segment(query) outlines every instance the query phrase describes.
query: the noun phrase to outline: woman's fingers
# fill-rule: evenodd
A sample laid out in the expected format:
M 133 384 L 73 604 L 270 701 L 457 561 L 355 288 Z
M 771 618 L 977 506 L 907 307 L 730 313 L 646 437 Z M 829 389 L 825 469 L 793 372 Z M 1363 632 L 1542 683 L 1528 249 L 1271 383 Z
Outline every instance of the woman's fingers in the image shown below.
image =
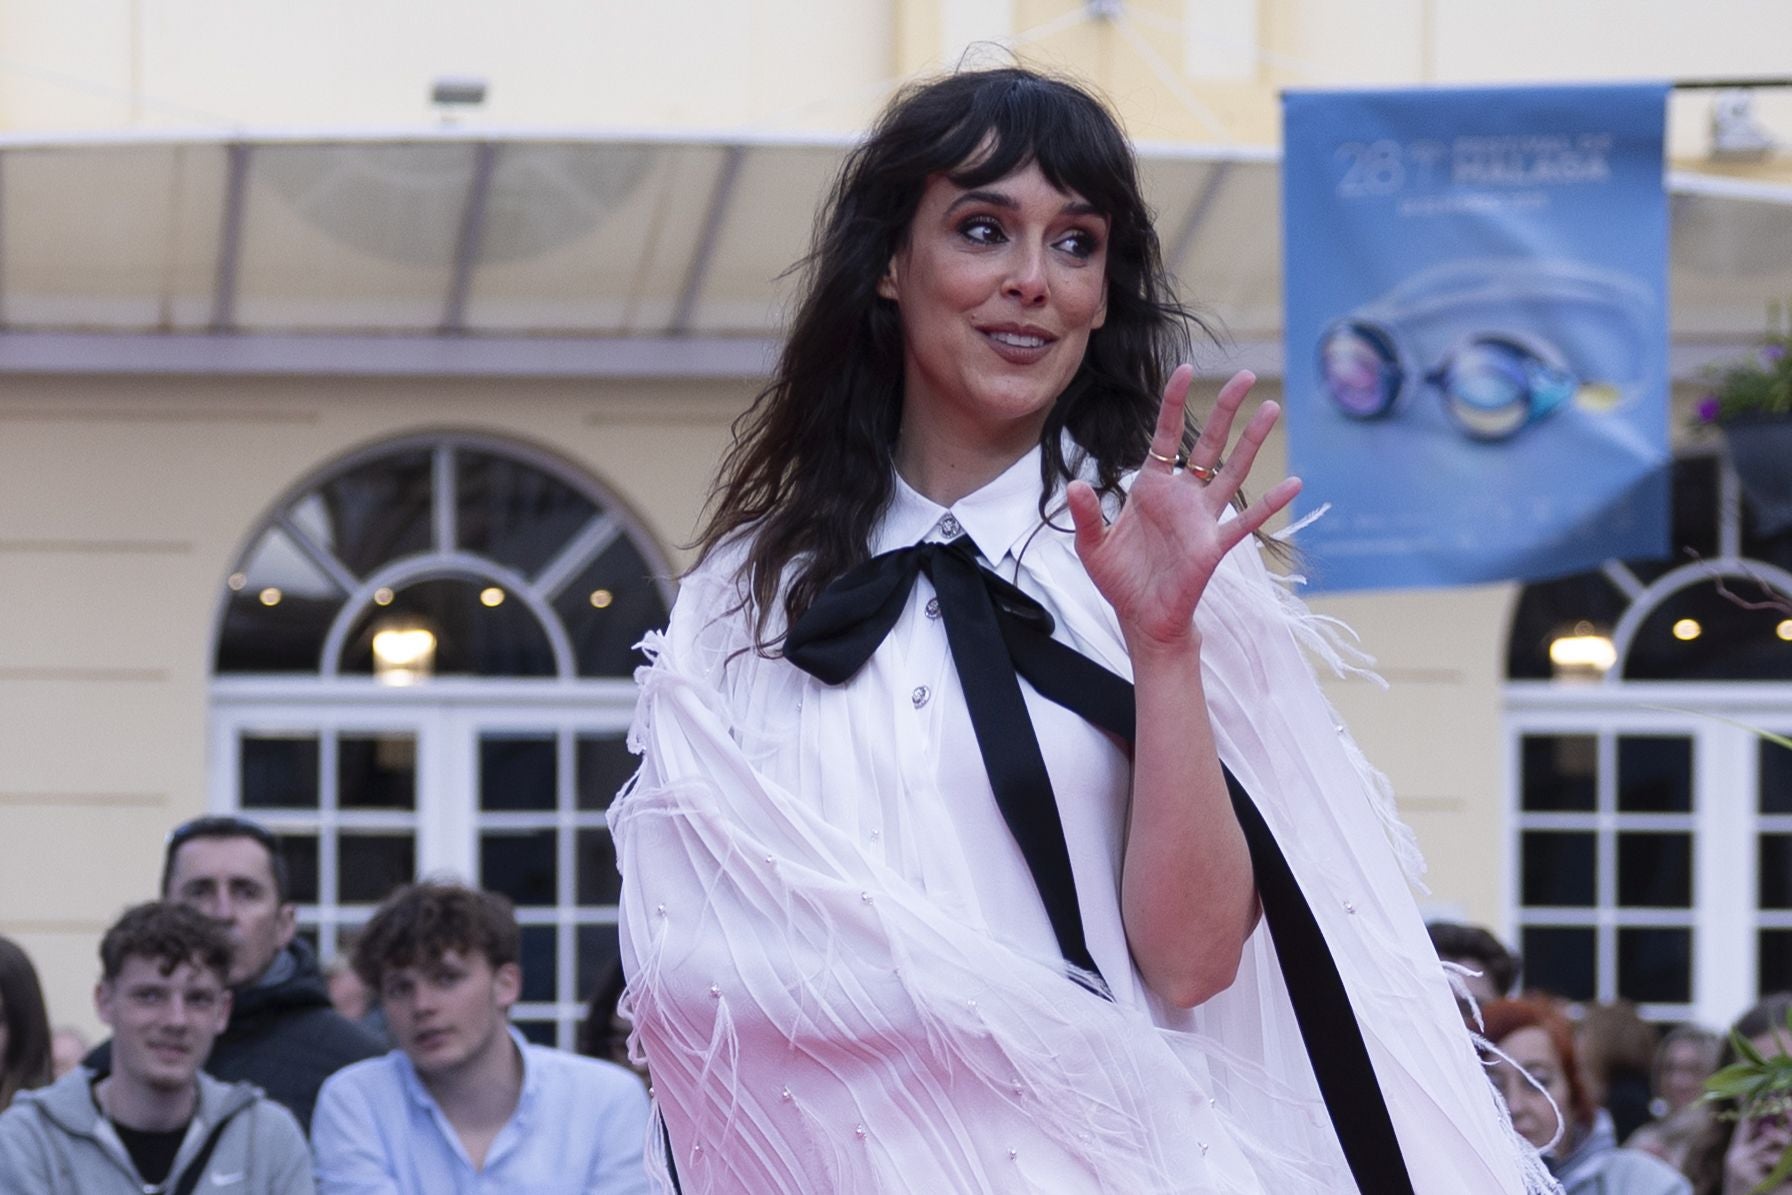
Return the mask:
M 1099 547 L 1106 533 L 1106 523 L 1100 505 L 1100 501 L 1093 488 L 1086 481 L 1079 480 L 1069 483 L 1066 496 L 1075 532 L 1074 544 L 1079 556 L 1086 558 L 1087 553 Z
M 1189 460 L 1191 464 L 1207 471 L 1210 479 L 1223 460 L 1235 417 L 1256 380 L 1255 375 L 1248 371 L 1241 370 L 1233 375 L 1221 388 L 1213 410 L 1190 453 Z
M 1167 468 L 1172 468 L 1180 450 L 1185 423 L 1186 403 L 1194 372 L 1192 365 L 1186 363 L 1177 367 L 1166 384 L 1150 448 L 1150 460 Z

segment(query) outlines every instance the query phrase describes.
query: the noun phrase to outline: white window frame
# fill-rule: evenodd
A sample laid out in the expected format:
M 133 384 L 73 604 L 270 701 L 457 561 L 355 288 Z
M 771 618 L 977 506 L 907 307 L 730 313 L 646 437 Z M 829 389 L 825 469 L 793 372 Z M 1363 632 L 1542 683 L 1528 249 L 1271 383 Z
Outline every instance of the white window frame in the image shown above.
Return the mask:
M 1521 905 L 1522 833 L 1529 828 L 1600 829 L 1600 881 L 1593 923 L 1606 930 L 1621 926 L 1690 926 L 1693 932 L 1691 999 L 1688 1004 L 1644 1004 L 1643 1016 L 1660 1021 L 1694 1020 L 1711 1025 L 1726 1024 L 1757 999 L 1757 929 L 1792 928 L 1792 912 L 1756 909 L 1759 834 L 1792 830 L 1792 815 L 1761 816 L 1753 796 L 1758 790 L 1758 738 L 1748 727 L 1792 732 L 1792 684 L 1636 682 L 1580 686 L 1542 682 L 1510 682 L 1506 691 L 1506 788 L 1510 847 L 1502 885 L 1506 921 L 1516 939 L 1522 927 L 1588 922 L 1525 914 Z M 1620 824 L 1628 828 L 1686 829 L 1693 834 L 1693 903 L 1686 912 L 1618 909 L 1612 834 Z M 1609 792 L 1615 780 L 1609 743 L 1620 735 L 1684 735 L 1693 741 L 1692 814 L 1615 814 Z M 1537 813 L 1522 810 L 1522 739 L 1527 735 L 1601 735 L 1600 800 L 1596 813 Z M 1596 999 L 1616 998 L 1615 934 L 1601 934 Z

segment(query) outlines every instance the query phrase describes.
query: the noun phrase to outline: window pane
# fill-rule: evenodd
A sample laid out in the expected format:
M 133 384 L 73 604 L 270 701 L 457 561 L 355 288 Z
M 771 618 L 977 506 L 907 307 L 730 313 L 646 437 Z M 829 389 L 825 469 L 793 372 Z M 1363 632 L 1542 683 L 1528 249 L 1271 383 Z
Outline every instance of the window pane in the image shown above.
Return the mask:
M 1529 734 L 1522 739 L 1522 808 L 1528 811 L 1593 811 L 1596 803 L 1597 739 L 1589 735 L 1538 736 Z
M 554 829 L 530 831 L 485 831 L 480 835 L 481 885 L 507 896 L 515 905 L 554 907 L 557 903 L 557 867 Z
M 280 853 L 287 865 L 289 887 L 288 900 L 295 904 L 312 905 L 320 903 L 319 846 L 316 835 L 283 832 L 278 835 Z
M 1524 929 L 1521 936 L 1525 986 L 1551 992 L 1572 1000 L 1590 1000 L 1596 995 L 1596 932 L 1590 928 L 1533 927 Z
M 616 904 L 620 891 L 620 880 L 613 841 L 607 829 L 588 828 L 577 830 L 577 852 L 578 862 L 577 903 L 583 906 Z
M 581 676 L 630 676 L 645 659 L 633 648 L 646 632 L 665 626 L 667 609 L 643 559 L 628 541 L 618 538 L 556 596 L 553 603 L 572 639 Z
M 610 735 L 579 735 L 576 741 L 577 778 L 576 783 L 577 808 L 587 811 L 605 810 L 621 787 L 635 772 L 639 761 L 628 749 L 623 734 Z
M 229 673 L 315 672 L 320 668 L 323 643 L 344 596 L 330 578 L 302 551 L 284 528 L 274 527 L 264 532 L 239 570 L 228 580 L 230 594 L 218 640 L 217 671 Z
M 436 579 L 417 583 L 396 592 L 390 605 L 370 607 L 358 617 L 347 638 L 340 666 L 344 673 L 362 675 L 374 674 L 373 637 L 382 630 L 428 630 L 435 638 L 433 671 L 434 675 L 551 676 L 556 672 L 549 640 L 531 612 L 514 595 L 502 594 L 495 606 L 481 601 L 481 594 L 493 586 L 457 579 Z
M 1718 580 L 1697 583 L 1668 596 L 1639 626 L 1623 670 L 1626 678 L 1651 680 L 1792 680 L 1792 653 L 1775 631 L 1786 615 L 1778 609 L 1767 608 L 1764 598 L 1788 599 L 1745 578 L 1731 578 L 1726 586 L 1764 608 L 1750 610 L 1720 591 Z
M 1792 750 L 1767 740 L 1762 740 L 1758 746 L 1759 776 L 1759 812 L 1766 814 L 1792 813 Z
M 1687 833 L 1624 832 L 1617 836 L 1618 904 L 1629 907 L 1690 908 L 1692 903 L 1692 836 Z
M 1623 736 L 1617 741 L 1617 807 L 1622 812 L 1690 812 L 1692 808 L 1692 776 L 1693 760 L 1692 741 L 1687 737 Z
M 521 928 L 521 964 L 523 985 L 521 999 L 527 1002 L 551 1002 L 556 1000 L 557 950 L 557 927 L 550 925 L 528 925 Z
M 549 735 L 482 735 L 480 739 L 480 808 L 493 811 L 553 811 L 556 807 L 556 759 L 555 736 Z
M 353 834 L 344 832 L 340 837 L 338 856 L 339 863 L 338 884 L 341 903 L 378 903 L 400 885 L 412 882 L 416 873 L 414 840 L 409 834 Z
M 338 806 L 343 809 L 415 809 L 416 744 L 414 735 L 393 733 L 368 736 L 343 734 L 338 739 Z
M 598 512 L 594 504 L 555 477 L 522 462 L 464 448 L 456 452 L 458 531 L 461 548 L 489 557 L 530 576 L 550 562 L 561 548 Z
M 425 447 L 388 455 L 344 473 L 321 487 L 314 500 L 322 503 L 321 521 L 327 526 L 329 542 L 325 544 L 354 574 L 363 576 L 391 560 L 431 549 L 433 537 L 431 505 L 432 452 Z
M 1515 609 L 1507 649 L 1507 672 L 1509 679 L 1552 679 L 1556 669 L 1548 654 L 1551 642 L 1581 622 L 1609 631 L 1621 616 L 1628 601 L 1604 574 L 1596 571 L 1525 585 Z
M 1593 832 L 1527 831 L 1521 835 L 1522 902 L 1529 906 L 1592 906 L 1595 902 L 1596 841 Z
M 1759 908 L 1764 909 L 1792 909 L 1792 834 L 1766 833 L 1759 837 Z
M 1792 929 L 1763 929 L 1758 932 L 1758 983 L 1757 994 L 1762 996 L 1792 989 Z
M 550 1020 L 518 1020 L 513 1022 L 525 1039 L 535 1044 L 550 1047 L 557 1047 L 557 1024 Z
M 317 736 L 263 736 L 243 735 L 240 741 L 240 805 L 246 809 L 290 808 L 317 809 L 319 804 L 319 745 Z
M 581 925 L 576 929 L 577 951 L 577 996 L 583 1000 L 589 1000 L 598 991 L 599 985 L 614 983 L 620 989 L 620 966 L 618 932 L 616 927 L 611 925 Z
M 1618 972 L 1618 995 L 1637 1002 L 1680 1003 L 1691 999 L 1691 930 L 1678 928 L 1622 928 L 1617 931 Z

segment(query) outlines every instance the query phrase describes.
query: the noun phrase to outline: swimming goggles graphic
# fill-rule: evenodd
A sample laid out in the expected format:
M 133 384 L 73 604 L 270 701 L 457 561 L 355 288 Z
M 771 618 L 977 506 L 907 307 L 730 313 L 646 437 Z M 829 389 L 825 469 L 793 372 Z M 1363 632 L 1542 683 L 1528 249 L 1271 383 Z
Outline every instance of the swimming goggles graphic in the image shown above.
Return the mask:
M 1340 413 L 1357 421 L 1387 417 L 1424 386 L 1435 390 L 1453 424 L 1472 440 L 1504 441 L 1573 399 L 1589 409 L 1609 409 L 1634 393 L 1644 359 L 1646 319 L 1656 306 L 1649 291 L 1630 277 L 1569 262 L 1514 259 L 1454 262 L 1414 275 L 1383 297 L 1331 323 L 1319 337 L 1318 362 L 1320 386 Z

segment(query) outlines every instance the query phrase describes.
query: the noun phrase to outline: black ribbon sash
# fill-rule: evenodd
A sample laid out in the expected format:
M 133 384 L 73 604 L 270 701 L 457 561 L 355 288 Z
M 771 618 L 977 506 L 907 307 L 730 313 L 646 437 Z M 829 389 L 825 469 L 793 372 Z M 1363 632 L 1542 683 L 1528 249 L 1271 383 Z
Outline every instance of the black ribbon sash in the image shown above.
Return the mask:
M 955 667 L 998 806 L 1028 865 L 1073 978 L 1101 975 L 1089 953 L 1058 807 L 1018 680 L 1024 677 L 1041 695 L 1130 744 L 1135 737 L 1136 711 L 1132 684 L 1052 637 L 1053 619 L 1033 598 L 976 562 L 976 546 L 963 535 L 948 543 L 923 543 L 876 556 L 833 582 L 791 627 L 783 649 L 786 659 L 828 684 L 843 684 L 867 662 L 901 615 L 918 573 L 927 572 L 937 593 Z M 1387 1106 L 1341 976 L 1313 912 L 1262 814 L 1223 761 L 1224 778 L 1248 847 L 1260 901 L 1318 1086 L 1357 1186 L 1366 1195 L 1412 1195 L 1413 1190 Z

